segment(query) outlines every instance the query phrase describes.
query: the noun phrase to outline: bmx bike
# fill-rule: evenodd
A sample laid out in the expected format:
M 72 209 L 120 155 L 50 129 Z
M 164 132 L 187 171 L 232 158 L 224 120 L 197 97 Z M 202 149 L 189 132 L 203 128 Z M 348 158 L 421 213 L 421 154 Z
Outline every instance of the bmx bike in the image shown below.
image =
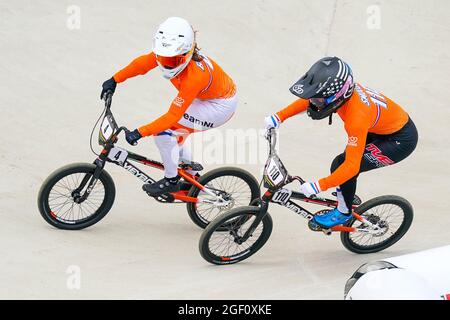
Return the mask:
M 289 175 L 276 151 L 277 134 L 275 129 L 269 129 L 265 136 L 269 144 L 269 154 L 264 169 L 263 177 L 264 185 L 267 189 L 260 199 L 255 200 L 252 205 L 235 208 L 219 216 L 206 227 L 201 236 L 199 243 L 199 249 L 202 257 L 207 261 L 213 264 L 232 264 L 245 260 L 262 248 L 271 235 L 273 223 L 268 211 L 269 203 L 275 203 L 291 210 L 308 220 L 308 225 L 311 231 L 320 231 L 329 236 L 334 232 L 340 232 L 341 241 L 345 248 L 355 253 L 361 254 L 378 252 L 391 246 L 403 237 L 408 230 L 413 220 L 413 209 L 410 203 L 404 198 L 393 195 L 386 195 L 377 197 L 362 203 L 359 197 L 355 196 L 352 207 L 352 218 L 344 225 L 339 225 L 328 229 L 324 229 L 313 221 L 314 215 L 321 214 L 329 210 L 323 210 L 312 213 L 291 200 L 299 200 L 304 202 L 331 208 L 337 207 L 337 200 L 315 196 L 307 197 L 284 187 L 294 181 L 305 182 L 300 177 Z
M 144 183 L 152 183 L 156 181 L 131 163 L 132 161 L 164 171 L 164 165 L 157 161 L 152 160 L 124 149 L 115 145 L 118 141 L 118 136 L 122 131 L 127 132 L 127 128 L 118 126 L 111 111 L 112 94 L 107 94 L 105 98 L 105 107 L 91 133 L 91 150 L 98 156 L 93 163 L 75 163 L 67 165 L 54 171 L 43 183 L 38 194 L 38 206 L 40 213 L 47 223 L 55 227 L 68 230 L 79 230 L 93 225 L 101 220 L 110 210 L 114 202 L 116 192 L 113 179 L 105 169 L 106 163 L 111 163 L 122 167 Z M 178 173 L 182 178 L 180 182 L 181 187 L 179 191 L 163 194 L 154 198 L 158 201 L 164 203 L 186 203 L 188 213 L 191 219 L 197 226 L 204 228 L 218 215 L 237 206 L 248 205 L 260 196 L 260 190 L 258 182 L 249 172 L 236 167 L 224 167 L 215 169 L 197 177 L 189 174 L 187 170 L 200 171 L 204 168 L 201 164 L 191 161 L 181 160 L 178 169 Z M 92 147 L 92 135 L 101 118 L 98 142 L 103 148 L 100 154 L 95 153 Z

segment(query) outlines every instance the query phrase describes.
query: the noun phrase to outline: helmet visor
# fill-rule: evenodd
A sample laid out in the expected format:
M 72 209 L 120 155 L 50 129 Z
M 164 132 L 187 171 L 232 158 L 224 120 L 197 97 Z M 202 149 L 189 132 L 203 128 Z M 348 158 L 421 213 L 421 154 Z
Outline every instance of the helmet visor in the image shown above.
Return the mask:
M 173 69 L 181 65 L 186 62 L 187 58 L 187 54 L 182 54 L 184 55 L 180 55 L 172 57 L 165 57 L 158 55 L 156 55 L 157 62 L 163 67 L 167 69 Z

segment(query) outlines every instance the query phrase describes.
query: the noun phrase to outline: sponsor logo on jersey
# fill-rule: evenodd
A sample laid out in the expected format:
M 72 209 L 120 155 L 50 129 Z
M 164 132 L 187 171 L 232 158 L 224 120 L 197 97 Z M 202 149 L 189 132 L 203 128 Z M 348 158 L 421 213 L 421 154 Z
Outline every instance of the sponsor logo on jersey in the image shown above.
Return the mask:
M 197 60 L 196 65 L 203 71 L 205 71 L 205 69 L 202 63 L 198 61 Z
M 351 135 L 348 139 L 348 144 L 347 144 L 348 146 L 357 147 L 358 137 L 352 136 Z
M 178 96 L 174 99 L 173 103 L 177 106 L 180 107 L 181 107 L 184 102 L 184 99 L 182 97 Z
M 368 106 L 370 106 L 370 104 L 369 100 L 367 96 L 358 84 L 357 86 L 356 84 L 355 89 L 359 96 L 361 101 Z
M 213 122 L 209 122 L 198 119 L 186 113 L 185 113 L 183 117 L 188 121 L 196 125 L 199 125 L 203 127 L 212 128 L 214 127 L 214 123 Z

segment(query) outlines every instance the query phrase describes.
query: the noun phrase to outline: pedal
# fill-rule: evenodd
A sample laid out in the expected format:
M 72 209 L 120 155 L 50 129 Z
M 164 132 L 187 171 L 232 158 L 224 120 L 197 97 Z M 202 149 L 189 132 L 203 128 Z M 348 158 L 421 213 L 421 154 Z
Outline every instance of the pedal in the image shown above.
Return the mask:
M 202 171 L 204 169 L 202 165 L 199 163 L 193 161 L 183 160 L 182 161 L 179 165 L 180 168 L 186 170 L 198 171 Z
M 355 195 L 353 200 L 353 204 L 356 205 L 360 205 L 362 202 L 361 198 L 357 195 Z M 335 197 L 337 197 L 337 192 L 332 192 L 332 195 Z
M 322 231 L 322 228 L 317 224 L 311 220 L 309 220 L 308 225 L 308 226 L 310 230 L 315 232 L 320 231 Z
M 164 194 L 156 196 L 152 196 L 151 194 L 147 193 L 149 196 L 155 198 L 158 202 L 165 203 L 173 203 L 175 199 L 173 195 L 169 193 Z
M 314 220 L 309 220 L 308 223 L 308 227 L 313 231 L 323 231 L 322 227 L 318 224 L 313 221 Z M 325 209 L 323 210 L 317 211 L 314 215 L 314 216 L 319 215 L 325 214 L 326 213 L 330 211 L 331 210 Z

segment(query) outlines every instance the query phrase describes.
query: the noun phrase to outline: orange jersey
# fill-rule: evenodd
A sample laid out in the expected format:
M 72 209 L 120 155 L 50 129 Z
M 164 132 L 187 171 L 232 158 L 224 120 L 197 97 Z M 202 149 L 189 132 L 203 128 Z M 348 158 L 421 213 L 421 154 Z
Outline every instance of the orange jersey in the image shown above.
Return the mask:
M 234 96 L 236 92 L 236 86 L 232 80 L 214 61 L 206 57 L 200 62 L 190 61 L 184 70 L 177 76 L 170 80 L 179 92 L 172 102 L 167 113 L 150 123 L 138 129 L 142 136 L 147 136 L 155 134 L 174 127 L 181 118 L 194 99 L 206 100 L 213 99 L 225 99 Z M 156 57 L 153 52 L 139 57 L 131 62 L 128 66 L 118 72 L 114 75 L 114 79 L 119 83 L 127 79 L 138 75 L 142 75 L 157 67 Z
M 360 166 L 366 143 L 366 139 L 368 132 L 383 135 L 391 134 L 401 129 L 407 122 L 409 118 L 408 114 L 396 103 L 382 94 L 370 89 L 366 88 L 356 83 L 354 92 L 350 99 L 341 107 L 336 111 L 344 122 L 344 126 L 348 136 L 348 141 L 345 153 L 345 161 L 330 175 L 319 180 L 321 190 L 324 191 L 332 187 L 339 186 L 353 177 L 359 172 Z M 278 117 L 283 121 L 292 116 L 305 111 L 309 105 L 309 100 L 299 99 L 277 113 Z

